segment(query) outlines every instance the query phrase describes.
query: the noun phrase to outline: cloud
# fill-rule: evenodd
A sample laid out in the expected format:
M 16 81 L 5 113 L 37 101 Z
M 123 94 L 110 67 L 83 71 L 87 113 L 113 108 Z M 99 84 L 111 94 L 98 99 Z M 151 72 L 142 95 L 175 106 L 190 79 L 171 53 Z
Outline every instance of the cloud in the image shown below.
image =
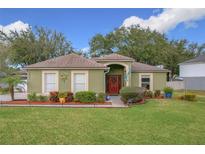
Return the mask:
M 197 28 L 198 26 L 196 22 L 191 21 L 189 22 L 185 22 L 184 25 L 185 23 L 185 28 L 188 28 L 186 29 L 191 28 Z
M 85 47 L 80 50 L 84 53 L 88 53 L 90 49 L 89 47 Z
M 28 27 L 29 29 L 29 24 L 25 23 L 21 21 L 16 21 L 16 22 L 3 26 L 4 25 L 0 25 L 0 31 L 1 29 L 4 33 L 9 34 L 10 34 L 10 31 L 17 31 L 18 32 L 26 30 Z
M 143 19 L 139 17 L 135 16 L 132 16 L 124 20 L 122 26 L 127 27 L 133 26 L 134 25 L 138 25 L 142 28 L 148 28 L 148 26 L 151 30 L 155 30 L 161 33 L 165 33 L 172 29 L 174 29 L 178 24 L 183 23 L 185 24 L 186 28 L 195 27 L 197 26 L 196 21 L 197 21 L 205 17 L 205 9 L 184 9 L 175 8 L 171 9 L 165 9 L 159 14 L 155 16 L 152 16 L 147 19 Z

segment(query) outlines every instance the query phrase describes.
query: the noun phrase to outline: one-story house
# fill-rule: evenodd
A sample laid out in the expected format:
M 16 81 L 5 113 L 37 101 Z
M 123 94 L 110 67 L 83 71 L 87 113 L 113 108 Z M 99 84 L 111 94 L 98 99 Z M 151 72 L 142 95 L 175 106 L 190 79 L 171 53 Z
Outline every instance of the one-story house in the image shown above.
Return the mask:
M 180 77 L 183 77 L 184 81 L 184 88 L 190 90 L 205 90 L 205 55 L 201 55 L 195 58 L 184 62 L 179 64 L 180 72 Z
M 102 92 L 107 93 L 111 95 L 115 95 L 119 94 L 120 89 L 125 86 L 135 86 L 144 87 L 152 91 L 157 90 L 161 90 L 166 86 L 167 74 L 169 70 L 160 68 L 153 66 L 137 62 L 133 59 L 129 57 L 124 56 L 117 54 L 113 54 L 107 55 L 100 57 L 89 59 L 79 55 L 73 53 L 68 55 L 62 56 L 27 66 L 26 69 L 28 73 L 28 93 L 32 93 L 47 94 L 51 91 L 69 91 L 73 92 L 82 91 L 94 91 L 97 93 Z

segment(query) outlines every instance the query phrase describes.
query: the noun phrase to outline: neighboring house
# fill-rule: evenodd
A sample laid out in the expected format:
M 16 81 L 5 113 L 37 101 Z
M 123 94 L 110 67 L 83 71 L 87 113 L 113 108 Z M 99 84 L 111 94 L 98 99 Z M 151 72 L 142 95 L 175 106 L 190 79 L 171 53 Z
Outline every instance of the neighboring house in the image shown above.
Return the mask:
M 184 62 L 179 64 L 180 68 L 180 77 L 183 77 L 184 79 L 184 81 L 185 89 L 194 90 L 205 90 L 205 55 L 201 55 L 201 56 L 195 58 Z
M 23 83 L 17 85 L 14 90 L 16 91 L 14 92 L 27 92 L 27 72 L 25 70 L 21 70 L 15 73 L 15 74 L 19 76 L 20 76 L 20 77 L 23 82 Z
M 134 86 L 145 87 L 151 90 L 161 90 L 166 86 L 167 74 L 169 70 L 164 69 L 149 65 L 136 62 L 132 58 L 123 56 L 118 54 L 112 54 L 101 57 L 89 59 L 83 57 L 73 53 L 68 55 L 62 56 L 41 62 L 34 64 L 30 65 L 25 68 L 28 72 L 28 92 L 30 93 L 34 92 L 38 93 L 47 94 L 51 91 L 70 91 L 74 92 L 88 90 L 98 92 L 105 92 L 111 95 L 115 95 L 119 94 L 119 90 L 124 86 Z
M 14 87 L 15 92 L 27 92 L 27 83 L 26 85 L 27 79 L 27 72 L 25 70 L 22 70 L 18 71 L 10 75 L 17 75 L 22 79 L 20 80 L 24 81 L 24 83 L 18 84 L 18 85 Z M 0 88 L 8 88 L 8 84 L 5 84 L 0 82 Z M 7 74 L 3 72 L 0 72 L 0 78 L 2 78 L 6 76 L 7 76 Z

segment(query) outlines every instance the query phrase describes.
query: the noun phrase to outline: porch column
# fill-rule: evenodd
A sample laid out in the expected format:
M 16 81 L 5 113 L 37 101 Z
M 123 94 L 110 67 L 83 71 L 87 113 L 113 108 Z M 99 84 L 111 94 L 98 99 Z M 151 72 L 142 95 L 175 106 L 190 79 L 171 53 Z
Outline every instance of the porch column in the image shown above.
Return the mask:
M 131 68 L 128 64 L 125 68 L 126 78 L 126 86 L 131 86 Z

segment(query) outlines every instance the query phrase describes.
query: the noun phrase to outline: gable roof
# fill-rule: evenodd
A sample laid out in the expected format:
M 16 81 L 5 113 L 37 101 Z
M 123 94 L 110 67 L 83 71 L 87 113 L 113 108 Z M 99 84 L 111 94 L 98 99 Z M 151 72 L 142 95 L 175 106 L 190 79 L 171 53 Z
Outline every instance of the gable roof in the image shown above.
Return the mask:
M 205 55 L 201 55 L 197 57 L 186 61 L 179 64 L 180 65 L 181 64 L 185 64 L 198 63 L 205 63 Z
M 57 68 L 61 69 L 78 68 L 87 68 L 96 69 L 94 68 L 101 69 L 107 69 L 105 68 L 107 67 L 102 64 L 96 62 L 96 61 L 82 57 L 82 56 L 72 53 L 67 55 L 58 57 L 44 61 L 30 65 L 24 68 L 26 69 L 30 69 L 47 68 Z
M 165 69 L 159 68 L 155 66 L 150 65 L 137 62 L 133 62 L 131 68 L 133 73 L 134 72 L 171 72 L 169 70 Z
M 134 59 L 132 58 L 121 55 L 120 54 L 112 53 L 112 54 L 101 56 L 103 57 L 97 57 L 93 58 L 94 60 L 99 61 L 134 61 Z

